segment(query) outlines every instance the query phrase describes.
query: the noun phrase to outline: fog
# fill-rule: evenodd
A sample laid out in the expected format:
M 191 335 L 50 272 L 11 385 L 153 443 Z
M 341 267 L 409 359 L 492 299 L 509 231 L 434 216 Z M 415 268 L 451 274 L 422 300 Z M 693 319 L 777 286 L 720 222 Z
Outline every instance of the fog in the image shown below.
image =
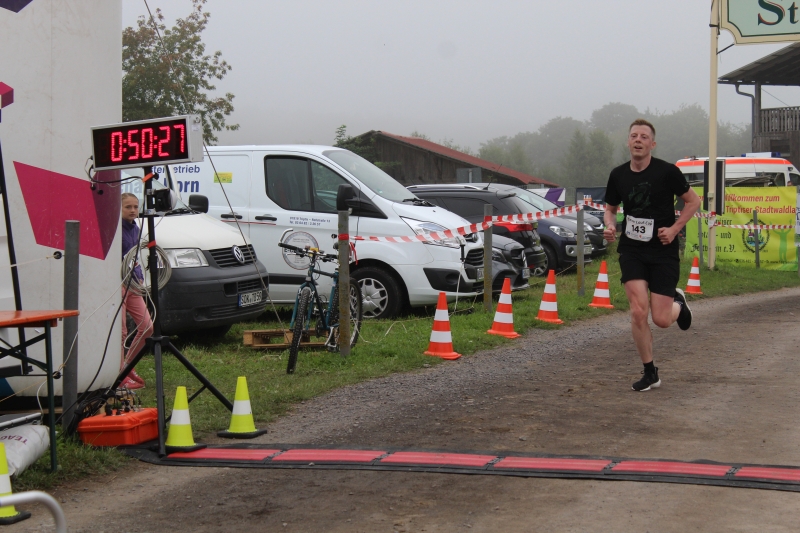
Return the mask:
M 219 133 L 219 144 L 333 143 L 335 129 L 345 123 L 351 136 L 373 129 L 405 135 L 417 130 L 435 141 L 445 139 L 475 149 L 490 138 L 536 130 L 551 118 L 563 115 L 586 121 L 594 110 L 610 102 L 623 102 L 644 110 L 671 111 L 686 103 L 709 107 L 709 1 L 687 0 L 644 2 L 631 0 L 559 1 L 382 0 L 286 1 L 209 0 L 205 7 L 212 15 L 203 37 L 208 52 L 220 50 L 233 69 L 224 80 L 216 82 L 218 90 L 235 94 L 235 111 L 227 121 L 240 124 L 240 131 Z M 737 45 L 720 54 L 719 75 L 725 74 L 786 45 Z M 740 123 L 750 121 L 750 99 L 735 94 L 733 86 L 719 86 L 719 120 Z M 763 95 L 763 107 L 800 105 L 799 88 L 768 87 Z M 148 0 L 151 9 L 162 8 L 167 26 L 190 13 L 191 0 Z M 123 26 L 134 25 L 137 17 L 147 13 L 144 0 L 123 0 Z M 721 32 L 720 49 L 733 42 L 728 32 Z

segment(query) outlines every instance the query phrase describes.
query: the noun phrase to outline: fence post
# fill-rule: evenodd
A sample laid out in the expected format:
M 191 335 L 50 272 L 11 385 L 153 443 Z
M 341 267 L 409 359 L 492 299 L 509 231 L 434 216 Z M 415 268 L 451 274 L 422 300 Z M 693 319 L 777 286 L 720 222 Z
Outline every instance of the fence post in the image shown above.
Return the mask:
M 491 312 L 493 307 L 492 304 L 492 244 L 493 226 L 489 226 L 484 232 L 484 294 L 483 296 L 484 308 L 487 312 Z M 484 220 L 490 219 L 493 215 L 493 206 L 490 204 L 484 204 Z
M 760 269 L 760 234 L 758 229 L 754 229 L 754 234 L 755 260 L 755 267 Z M 753 210 L 753 224 L 757 226 L 758 222 L 757 210 Z
M 698 232 L 699 254 L 699 266 L 702 267 L 703 265 L 703 231 L 702 224 L 704 220 L 711 220 L 707 219 L 698 218 Z
M 62 417 L 62 427 L 66 429 L 71 423 L 74 416 L 78 385 L 78 316 L 63 318 L 63 361 L 64 366 L 62 387 L 62 405 L 64 409 Z M 79 310 L 79 259 L 80 237 L 80 221 L 68 220 L 65 225 L 64 283 L 64 310 Z
M 338 247 L 339 269 L 338 280 L 339 302 L 339 350 L 342 357 L 346 357 L 350 355 L 351 322 L 350 321 L 350 281 L 349 258 L 350 251 L 349 242 L 349 210 L 339 210 L 338 215 Z
M 578 230 L 577 239 L 577 274 L 578 296 L 584 296 L 584 242 L 585 238 L 584 219 L 584 211 L 582 208 L 577 211 L 577 232 Z

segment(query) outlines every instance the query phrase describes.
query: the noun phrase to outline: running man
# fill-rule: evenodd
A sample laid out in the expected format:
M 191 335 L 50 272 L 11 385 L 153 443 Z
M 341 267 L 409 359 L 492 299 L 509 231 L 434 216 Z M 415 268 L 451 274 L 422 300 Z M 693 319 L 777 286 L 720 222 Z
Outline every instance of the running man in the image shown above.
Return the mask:
M 700 204 L 700 198 L 689 186 L 681 171 L 674 165 L 651 156 L 651 152 L 656 146 L 654 125 L 643 119 L 637 119 L 630 125 L 628 141 L 631 160 L 611 171 L 607 186 L 604 237 L 610 242 L 616 241 L 616 214 L 621 203 L 624 209 L 624 221 L 618 249 L 623 284 L 630 304 L 632 335 L 644 367 L 643 377 L 632 385 L 633 391 L 646 391 L 661 385 L 653 359 L 653 338 L 648 321 L 648 313 L 657 327 L 666 328 L 676 322 L 683 331 L 691 326 L 692 314 L 682 290 L 676 288 L 679 280 L 679 244 L 676 236 L 696 212 Z M 677 221 L 674 214 L 675 196 L 682 198 L 686 205 Z

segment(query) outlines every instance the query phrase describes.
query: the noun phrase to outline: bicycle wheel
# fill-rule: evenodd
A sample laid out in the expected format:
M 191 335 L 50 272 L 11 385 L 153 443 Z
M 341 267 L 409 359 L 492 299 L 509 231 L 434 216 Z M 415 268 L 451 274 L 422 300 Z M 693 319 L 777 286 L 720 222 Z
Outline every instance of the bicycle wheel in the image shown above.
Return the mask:
M 350 278 L 350 328 L 351 333 L 350 338 L 350 344 L 351 348 L 355 346 L 358 339 L 363 317 L 363 297 L 358 283 L 354 278 Z M 338 350 L 339 342 L 338 324 L 339 322 L 339 291 L 337 290 L 334 295 L 332 305 L 330 323 L 337 325 L 334 337 Z
M 301 341 L 306 328 L 306 323 L 308 312 L 308 306 L 312 304 L 312 291 L 310 287 L 304 287 L 300 293 L 297 301 L 295 321 L 294 323 L 292 340 L 289 351 L 289 357 L 287 367 L 287 374 L 293 374 L 295 370 Z

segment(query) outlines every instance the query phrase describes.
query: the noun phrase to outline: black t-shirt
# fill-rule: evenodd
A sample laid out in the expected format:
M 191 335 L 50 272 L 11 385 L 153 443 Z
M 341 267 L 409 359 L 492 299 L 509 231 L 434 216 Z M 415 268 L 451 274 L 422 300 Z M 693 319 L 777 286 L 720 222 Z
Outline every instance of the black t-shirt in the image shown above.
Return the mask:
M 653 158 L 647 168 L 640 172 L 633 172 L 628 162 L 612 170 L 609 177 L 605 198 L 607 204 L 615 206 L 622 205 L 625 216 L 618 251 L 636 250 L 672 253 L 678 252 L 678 241 L 677 237 L 668 245 L 663 245 L 658 238 L 658 228 L 673 226 L 675 219 L 675 196 L 681 196 L 690 189 L 687 181 L 678 167 L 661 159 Z M 653 219 L 653 235 L 650 241 L 644 242 L 628 238 L 625 234 L 629 216 L 645 219 Z

